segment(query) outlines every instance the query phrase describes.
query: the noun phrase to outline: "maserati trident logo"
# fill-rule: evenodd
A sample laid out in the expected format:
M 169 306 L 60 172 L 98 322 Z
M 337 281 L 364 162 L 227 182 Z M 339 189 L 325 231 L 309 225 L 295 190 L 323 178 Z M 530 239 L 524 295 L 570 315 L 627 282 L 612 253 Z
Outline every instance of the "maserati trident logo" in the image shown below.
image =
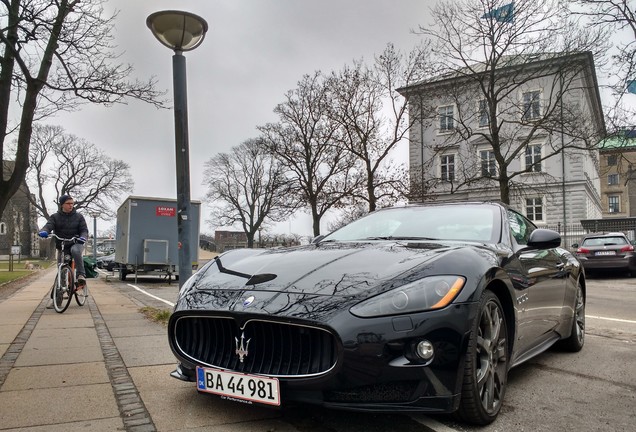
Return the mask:
M 247 357 L 248 353 L 248 349 L 249 343 L 251 339 L 247 339 L 247 341 L 245 341 L 245 336 L 243 332 L 240 339 L 240 343 L 239 344 L 239 339 L 235 337 L 235 341 L 236 347 L 235 354 L 237 354 L 241 363 L 244 362 L 245 357 Z
M 255 298 L 254 296 L 250 296 L 243 301 L 243 306 L 246 307 L 250 305 L 254 302 Z

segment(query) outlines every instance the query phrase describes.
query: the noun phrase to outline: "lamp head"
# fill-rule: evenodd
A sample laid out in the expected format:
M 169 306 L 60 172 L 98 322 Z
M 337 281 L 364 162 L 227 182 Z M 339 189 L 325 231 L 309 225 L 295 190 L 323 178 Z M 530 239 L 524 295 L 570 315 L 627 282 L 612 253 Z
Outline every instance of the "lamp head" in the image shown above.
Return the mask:
M 163 45 L 177 52 L 193 50 L 201 44 L 208 29 L 208 24 L 204 19 L 194 14 L 187 12 L 171 10 L 156 12 L 147 17 L 146 23 L 153 34 Z

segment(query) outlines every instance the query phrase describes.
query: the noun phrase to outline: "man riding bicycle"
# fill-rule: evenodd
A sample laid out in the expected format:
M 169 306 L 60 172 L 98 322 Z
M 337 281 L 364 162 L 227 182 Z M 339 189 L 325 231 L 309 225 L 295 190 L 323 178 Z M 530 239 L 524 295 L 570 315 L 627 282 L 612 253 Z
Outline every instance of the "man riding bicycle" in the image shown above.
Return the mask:
M 70 249 L 75 265 L 77 273 L 77 289 L 80 290 L 86 285 L 85 270 L 82 256 L 84 244 L 88 235 L 88 228 L 84 216 L 77 212 L 74 208 L 74 199 L 69 195 L 62 195 L 59 199 L 60 210 L 52 215 L 39 232 L 39 236 L 43 238 L 47 238 L 50 232 L 54 232 L 58 237 L 65 238 L 77 238 L 76 242 Z M 61 241 L 56 239 L 56 248 L 58 251 L 58 263 L 63 259 L 61 252 L 62 246 Z

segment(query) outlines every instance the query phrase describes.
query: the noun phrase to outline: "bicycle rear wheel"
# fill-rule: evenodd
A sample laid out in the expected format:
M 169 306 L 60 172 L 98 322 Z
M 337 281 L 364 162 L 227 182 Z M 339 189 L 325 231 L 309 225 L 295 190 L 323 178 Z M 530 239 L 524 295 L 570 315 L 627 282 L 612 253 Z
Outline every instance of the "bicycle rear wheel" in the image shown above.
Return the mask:
M 53 291 L 53 303 L 55 311 L 62 314 L 69 306 L 72 298 L 73 276 L 71 268 L 67 265 L 62 265 L 56 278 L 56 279 Z
M 74 295 L 77 303 L 80 306 L 84 306 L 87 300 L 89 292 L 88 288 L 88 284 L 86 283 L 83 287 L 83 289 L 80 289 L 80 286 L 76 287 Z

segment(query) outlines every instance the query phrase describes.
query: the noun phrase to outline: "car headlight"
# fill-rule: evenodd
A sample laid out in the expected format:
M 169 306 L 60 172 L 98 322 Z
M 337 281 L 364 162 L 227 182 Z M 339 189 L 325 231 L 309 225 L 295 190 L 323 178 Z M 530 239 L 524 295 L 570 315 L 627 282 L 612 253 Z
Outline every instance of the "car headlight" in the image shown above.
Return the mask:
M 452 275 L 438 275 L 424 278 L 384 293 L 364 301 L 354 306 L 350 310 L 353 315 L 363 318 L 402 314 L 430 310 L 440 309 L 450 304 L 464 287 L 466 279 L 460 276 Z

